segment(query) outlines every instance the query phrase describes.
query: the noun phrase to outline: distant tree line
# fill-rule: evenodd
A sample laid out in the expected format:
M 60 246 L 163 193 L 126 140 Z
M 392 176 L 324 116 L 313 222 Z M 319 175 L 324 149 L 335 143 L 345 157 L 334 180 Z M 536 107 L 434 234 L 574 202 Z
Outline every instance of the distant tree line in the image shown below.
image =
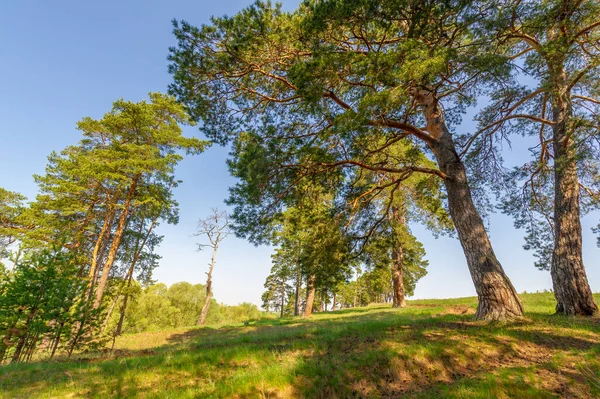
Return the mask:
M 153 284 L 144 288 L 136 284 L 135 292 L 131 294 L 132 300 L 128 307 L 119 333 L 132 333 L 170 329 L 175 328 L 196 326 L 206 299 L 206 287 L 201 284 L 191 284 L 187 282 L 180 282 L 167 287 L 164 283 Z M 206 319 L 206 325 L 217 326 L 223 324 L 232 324 L 246 322 L 250 320 L 256 320 L 265 317 L 265 313 L 260 311 L 256 305 L 245 303 L 234 306 L 220 304 L 212 297 L 211 304 Z M 109 322 L 107 329 L 110 331 L 119 328 L 119 317 L 115 314 Z M 113 336 L 119 334 L 109 334 Z

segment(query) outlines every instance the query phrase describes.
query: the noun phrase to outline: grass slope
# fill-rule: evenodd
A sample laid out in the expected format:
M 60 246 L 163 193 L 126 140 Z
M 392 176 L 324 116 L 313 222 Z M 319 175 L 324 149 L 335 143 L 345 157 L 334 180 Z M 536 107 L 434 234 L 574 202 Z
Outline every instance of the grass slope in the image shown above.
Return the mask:
M 476 304 L 475 298 L 417 301 L 409 301 L 407 308 L 398 310 L 383 305 L 317 314 L 309 320 L 294 318 L 266 320 L 246 326 L 234 326 L 217 329 L 205 328 L 127 335 L 117 340 L 116 351 L 86 359 L 0 366 L 0 398 L 98 398 L 121 397 L 184 398 L 349 398 L 353 397 L 464 398 L 507 398 L 600 397 L 600 325 L 598 321 L 551 316 L 554 300 L 551 294 L 524 294 L 522 298 L 527 311 L 527 320 L 513 323 L 487 324 L 473 321 L 472 317 Z

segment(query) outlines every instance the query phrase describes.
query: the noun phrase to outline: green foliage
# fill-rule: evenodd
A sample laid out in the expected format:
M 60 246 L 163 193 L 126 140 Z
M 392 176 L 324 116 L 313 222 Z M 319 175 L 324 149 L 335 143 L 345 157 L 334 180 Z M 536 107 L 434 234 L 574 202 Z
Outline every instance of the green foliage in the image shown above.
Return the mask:
M 132 301 L 127 310 L 123 329 L 123 333 L 150 331 L 155 331 L 172 328 L 187 327 L 195 325 L 200 315 L 201 308 L 206 296 L 205 287 L 200 284 L 193 285 L 184 282 L 174 284 L 169 288 L 163 283 L 151 285 L 142 290 Z M 214 315 L 218 313 L 218 306 L 215 300 L 209 314 L 209 320 L 214 319 Z
M 8 249 L 10 245 L 16 241 L 16 233 L 15 229 L 23 227 L 18 225 L 18 221 L 20 214 L 23 212 L 24 206 L 23 202 L 26 198 L 20 194 L 6 190 L 0 187 L 0 259 L 8 255 Z
M 78 339 L 73 346 L 72 340 L 78 325 L 84 321 L 80 301 L 86 290 L 86 282 L 77 273 L 79 266 L 75 264 L 73 255 L 57 250 L 42 250 L 27 253 L 14 267 L 11 272 L 3 271 L 0 275 L 0 362 L 11 358 L 13 362 L 30 360 L 33 356 L 41 343 L 45 343 L 47 352 L 53 355 L 57 349 L 77 348 L 88 343 L 89 339 Z M 94 315 L 87 313 L 87 326 L 94 326 Z
M 204 285 L 198 284 L 193 285 L 187 282 L 179 282 L 168 287 L 162 283 L 154 284 L 142 289 L 136 284 L 129 294 L 131 298 L 130 304 L 127 308 L 122 333 L 133 333 L 149 331 L 158 331 L 177 328 L 196 326 L 206 297 L 206 290 Z M 249 320 L 262 318 L 263 314 L 255 305 L 247 303 L 231 306 L 220 304 L 213 298 L 211 302 L 207 318 L 207 325 L 235 324 Z M 114 314 L 109 326 L 109 331 L 115 328 L 118 321 L 118 315 Z
M 583 213 L 598 208 L 600 197 L 600 147 L 598 143 L 600 104 L 599 78 L 600 74 L 600 52 L 597 44 L 600 37 L 600 5 L 594 0 L 575 2 L 558 0 L 540 2 L 498 2 L 497 8 L 480 34 L 489 37 L 492 31 L 499 51 L 504 57 L 513 61 L 508 70 L 514 75 L 497 86 L 489 104 L 478 116 L 480 130 L 472 141 L 472 161 L 478 165 L 482 178 L 495 183 L 494 187 L 501 199 L 501 209 L 514 217 L 515 227 L 526 229 L 525 249 L 534 251 L 537 267 L 546 270 L 551 267 L 555 236 L 560 233 L 555 230 L 555 179 L 558 172 L 576 163 L 576 177 L 581 185 L 579 202 Z M 502 142 L 512 140 L 511 136 L 526 136 L 530 156 L 528 160 L 506 171 L 499 153 Z M 520 83 L 527 75 L 527 85 Z
M 152 272 L 160 258 L 154 251 L 163 239 L 153 231 L 160 222 L 178 223 L 178 209 L 172 191 L 179 183 L 174 176 L 174 168 L 185 154 L 199 154 L 209 142 L 182 136 L 181 124 L 193 124 L 183 108 L 173 97 L 157 93 L 149 93 L 149 100 L 136 103 L 121 99 L 113 103 L 112 109 L 100 119 L 83 118 L 77 125 L 83 136 L 81 141 L 49 156 L 45 175 L 34 176 L 40 190 L 35 201 L 28 206 L 22 205 L 23 197 L 0 189 L 0 256 L 12 242 L 18 247 L 13 275 L 2 271 L 13 295 L 31 282 L 39 281 L 56 288 L 57 294 L 68 306 L 45 297 L 14 297 L 12 306 L 20 306 L 25 310 L 31 309 L 31 320 L 25 322 L 26 326 L 44 325 L 45 319 L 36 324 L 44 308 L 31 300 L 41 301 L 71 315 L 68 320 L 52 319 L 52 330 L 14 335 L 10 323 L 5 331 L 17 345 L 16 360 L 31 358 L 41 337 L 53 343 L 52 353 L 60 345 L 69 355 L 80 348 L 87 348 L 114 319 L 116 305 L 124 309 L 130 296 L 135 294 L 136 284 L 131 284 L 134 274 L 143 285 L 152 283 Z M 154 315 L 159 325 L 189 325 L 180 310 L 158 305 Z M 60 246 L 55 254 L 68 254 L 72 267 L 65 273 L 64 267 L 54 273 L 46 265 L 51 261 L 41 257 L 47 247 Z M 63 283 L 69 286 L 77 281 L 78 293 L 63 292 Z M 147 320 L 141 329 L 150 328 L 152 322 Z M 24 355 L 20 355 L 22 345 L 27 345 Z M 23 254 L 27 257 L 25 261 L 17 259 Z M 23 321 L 9 321 L 17 326 Z M 15 305 L 24 300 L 28 305 Z M 168 324 L 166 319 L 175 318 Z

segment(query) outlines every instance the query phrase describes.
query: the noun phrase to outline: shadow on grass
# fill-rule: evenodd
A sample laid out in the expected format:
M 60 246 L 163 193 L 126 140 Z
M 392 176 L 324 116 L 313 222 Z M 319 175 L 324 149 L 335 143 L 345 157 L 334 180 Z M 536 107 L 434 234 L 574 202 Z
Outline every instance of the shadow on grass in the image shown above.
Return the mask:
M 299 376 L 296 387 L 302 396 L 319 398 L 374 397 L 397 397 L 401 396 L 478 398 L 501 397 L 536 398 L 549 397 L 590 397 L 599 378 L 598 363 L 591 376 L 585 377 L 571 365 L 571 369 L 557 369 L 553 364 L 553 357 L 558 354 L 568 356 L 571 352 L 598 351 L 599 342 L 598 327 L 593 338 L 576 337 L 571 334 L 550 333 L 546 327 L 524 322 L 497 325 L 474 322 L 469 317 L 453 316 L 414 320 L 408 324 L 404 319 L 391 326 L 377 323 L 375 318 L 363 325 L 364 329 L 360 332 L 351 328 L 332 334 L 318 342 L 312 356 L 305 357 L 294 373 Z M 578 353 L 574 361 L 582 360 Z
M 288 397 L 331 398 L 374 397 L 464 398 L 513 397 L 525 398 L 564 397 L 592 397 L 600 372 L 599 349 L 600 326 L 590 321 L 569 319 L 539 314 L 531 315 L 532 320 L 506 324 L 487 324 L 473 321 L 470 315 L 436 315 L 436 304 L 405 309 L 370 308 L 338 311 L 305 319 L 260 320 L 248 326 L 216 329 L 202 328 L 172 334 L 165 345 L 149 353 L 130 351 L 129 356 L 101 362 L 15 365 L 0 370 L 0 393 L 5 392 L 8 397 L 64 396 L 71 393 L 76 397 Z M 588 368 L 582 369 L 577 364 L 585 359 Z M 557 363 L 556 356 L 568 359 L 563 363 Z

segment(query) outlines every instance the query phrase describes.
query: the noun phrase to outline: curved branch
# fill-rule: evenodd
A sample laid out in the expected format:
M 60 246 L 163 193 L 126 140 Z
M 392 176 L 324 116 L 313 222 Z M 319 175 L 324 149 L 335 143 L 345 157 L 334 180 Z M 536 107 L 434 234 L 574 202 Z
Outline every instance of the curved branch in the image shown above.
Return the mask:
M 587 33 L 595 28 L 600 26 L 600 20 L 599 20 L 595 22 L 582 29 L 576 33 L 574 37 L 575 39 Z

